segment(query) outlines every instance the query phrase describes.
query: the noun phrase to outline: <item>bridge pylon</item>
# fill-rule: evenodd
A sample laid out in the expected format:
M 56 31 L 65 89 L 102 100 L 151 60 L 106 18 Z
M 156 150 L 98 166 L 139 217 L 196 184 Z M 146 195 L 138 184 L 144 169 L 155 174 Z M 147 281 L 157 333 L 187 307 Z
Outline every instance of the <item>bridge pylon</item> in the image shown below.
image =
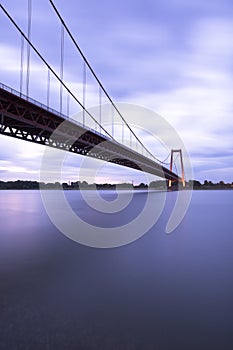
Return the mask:
M 185 181 L 184 166 L 183 161 L 182 150 L 180 149 L 172 149 L 171 151 L 170 166 L 170 170 L 171 172 L 173 168 L 174 158 L 174 153 L 178 153 L 179 156 L 180 154 L 181 171 L 181 177 L 178 181 L 179 182 L 181 182 L 184 188 L 185 186 Z M 169 180 L 168 188 L 172 186 L 172 182 L 178 182 L 176 181 L 178 180 Z

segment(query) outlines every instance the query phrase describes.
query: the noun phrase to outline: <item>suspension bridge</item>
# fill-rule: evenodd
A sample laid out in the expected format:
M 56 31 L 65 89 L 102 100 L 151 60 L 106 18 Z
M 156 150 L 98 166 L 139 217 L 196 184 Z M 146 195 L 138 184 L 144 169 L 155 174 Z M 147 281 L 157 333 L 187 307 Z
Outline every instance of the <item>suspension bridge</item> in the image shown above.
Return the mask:
M 64 20 L 52 0 L 47 0 L 59 22 L 60 30 L 59 38 L 60 42 L 59 69 L 55 68 L 33 43 L 31 32 L 32 24 L 32 0 L 28 0 L 27 31 L 23 30 L 4 6 L 0 4 L 2 13 L 18 36 L 20 44 L 19 71 L 19 88 L 14 88 L 0 81 L 0 134 L 39 144 L 44 145 L 95 158 L 149 173 L 169 180 L 169 186 L 173 182 L 182 182 L 185 186 L 184 170 L 181 150 L 172 150 L 171 155 L 170 168 L 165 167 L 165 163 L 156 158 L 138 137 L 119 110 L 99 79 L 80 48 Z M 65 37 L 71 42 L 82 66 L 82 73 L 81 96 L 71 89 L 64 76 Z M 46 71 L 46 99 L 45 104 L 30 96 L 30 78 L 32 54 L 40 61 Z M 97 87 L 99 111 L 98 116 L 92 114 L 87 107 L 88 74 L 92 76 Z M 109 104 L 109 120 L 111 120 L 111 131 L 102 122 L 102 102 L 104 98 Z M 59 92 L 59 108 L 52 108 L 52 81 L 56 81 Z M 173 155 L 176 151 L 180 156 L 182 172 L 181 177 L 172 171 L 174 162 Z M 118 141 L 114 134 L 114 121 L 117 117 L 121 124 L 122 130 L 122 142 Z M 82 121 L 71 119 L 70 112 L 71 105 L 82 111 Z M 125 145 L 123 141 L 126 129 L 130 136 L 129 145 Z M 66 103 L 66 112 L 63 111 Z M 92 120 L 92 127 L 89 125 Z

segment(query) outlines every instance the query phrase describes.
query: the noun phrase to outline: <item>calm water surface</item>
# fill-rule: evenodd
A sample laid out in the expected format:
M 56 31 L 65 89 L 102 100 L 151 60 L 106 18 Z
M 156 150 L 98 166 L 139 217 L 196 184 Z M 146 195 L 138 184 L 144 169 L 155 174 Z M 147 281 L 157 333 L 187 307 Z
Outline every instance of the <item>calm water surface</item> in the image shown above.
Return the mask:
M 176 193 L 167 194 L 166 206 L 158 222 L 149 232 L 136 242 L 120 248 L 108 249 L 96 249 L 83 246 L 68 239 L 57 230 L 50 221 L 43 207 L 39 191 L 0 191 L 0 350 L 35 350 L 39 349 L 74 350 L 162 350 L 233 349 L 233 191 L 194 191 L 189 211 L 180 226 L 170 235 L 164 234 L 168 216 L 175 199 Z M 98 216 L 96 212 L 85 207 L 78 191 L 68 191 L 67 196 L 72 206 L 86 219 L 109 227 L 116 222 L 126 223 L 127 217 L 136 216 L 144 204 L 147 193 L 137 193 L 129 207 L 119 214 Z M 106 192 L 102 194 L 109 201 L 115 194 Z

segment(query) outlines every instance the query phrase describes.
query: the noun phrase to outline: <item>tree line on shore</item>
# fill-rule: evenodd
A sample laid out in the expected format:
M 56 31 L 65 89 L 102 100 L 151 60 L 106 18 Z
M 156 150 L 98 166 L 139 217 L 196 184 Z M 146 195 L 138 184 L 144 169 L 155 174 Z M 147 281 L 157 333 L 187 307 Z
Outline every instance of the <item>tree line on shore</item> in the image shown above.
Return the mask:
M 41 183 L 36 181 L 24 180 L 19 180 L 15 181 L 0 181 L 0 190 L 8 190 L 17 189 L 21 190 L 32 189 L 36 190 L 43 189 L 63 189 L 67 190 L 92 189 L 97 189 L 101 190 L 108 189 L 116 190 L 114 189 L 146 189 L 168 190 L 168 180 L 162 180 L 152 181 L 149 185 L 142 183 L 138 185 L 134 185 L 130 183 L 110 184 L 106 183 L 102 184 L 89 184 L 85 181 L 79 181 L 68 183 L 61 183 L 57 182 L 53 183 Z M 203 184 L 196 180 L 189 180 L 186 184 L 185 189 L 202 189 L 206 190 L 211 189 L 233 189 L 233 183 L 225 183 L 223 180 L 217 183 L 213 183 L 212 181 L 205 180 Z M 177 187 L 177 183 L 172 183 L 171 190 L 176 190 L 178 186 Z

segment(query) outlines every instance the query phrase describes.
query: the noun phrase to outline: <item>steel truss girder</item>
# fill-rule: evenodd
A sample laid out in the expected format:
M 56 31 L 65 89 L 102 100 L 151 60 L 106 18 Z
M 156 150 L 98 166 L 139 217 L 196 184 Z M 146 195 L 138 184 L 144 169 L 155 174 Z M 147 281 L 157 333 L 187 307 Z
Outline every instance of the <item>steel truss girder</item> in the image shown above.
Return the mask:
M 53 147 L 75 153 L 88 156 L 135 169 L 144 171 L 171 180 L 179 180 L 178 176 L 164 167 L 129 148 L 117 142 L 84 127 L 74 121 L 62 117 L 14 94 L 4 89 L 0 88 L 0 134 L 9 136 L 31 142 Z

